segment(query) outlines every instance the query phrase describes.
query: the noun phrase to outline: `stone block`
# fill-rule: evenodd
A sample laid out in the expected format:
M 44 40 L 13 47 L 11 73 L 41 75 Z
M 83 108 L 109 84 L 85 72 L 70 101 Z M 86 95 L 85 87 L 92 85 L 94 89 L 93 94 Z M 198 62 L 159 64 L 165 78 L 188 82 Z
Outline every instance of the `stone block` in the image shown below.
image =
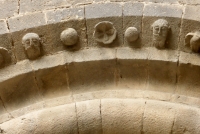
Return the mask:
M 30 14 L 17 17 L 13 17 L 8 19 L 8 23 L 10 31 L 11 32 L 19 31 L 22 30 L 30 28 L 37 27 L 43 25 L 47 24 L 46 23 L 45 18 L 45 14 L 43 13 L 34 13 Z
M 200 24 L 200 18 L 198 14 L 196 14 L 196 12 L 200 12 L 200 6 L 198 5 L 193 6 L 189 5 L 186 5 L 184 15 L 183 13 L 182 26 L 180 36 L 180 43 L 179 50 L 186 52 L 191 52 L 191 48 L 187 46 L 185 46 L 185 36 L 189 33 L 194 32 L 199 30 Z
M 125 32 L 128 27 L 133 27 L 137 28 L 138 32 L 139 32 L 139 36 L 137 40 L 138 41 L 132 42 L 128 42 L 125 38 L 124 41 L 125 46 L 136 47 L 141 47 L 141 40 L 142 22 L 143 13 L 144 3 L 136 3 L 128 2 L 124 4 L 123 9 L 123 32 Z
M 186 133 L 191 133 L 196 134 L 200 133 L 200 121 L 199 123 L 200 119 L 200 113 L 198 108 L 187 107 L 187 106 L 182 105 L 177 109 L 177 113 L 175 119 L 173 128 L 172 132 L 175 134 Z
M 168 35 L 166 39 L 166 43 L 165 47 L 169 49 L 177 49 L 179 44 L 179 37 L 181 22 L 182 13 L 183 7 L 179 5 L 164 4 L 150 3 L 146 5 L 145 5 L 143 14 L 142 33 L 142 45 L 146 46 L 147 47 L 151 46 L 152 47 L 156 47 L 154 46 L 153 45 L 153 29 L 152 25 L 155 21 L 159 19 L 163 19 L 167 21 L 169 24 L 170 28 L 168 32 Z M 165 38 L 164 36 L 163 39 Z
M 11 17 L 18 13 L 18 1 L 16 0 L 1 0 L 0 3 L 0 8 L 1 10 L 0 15 L 0 19 L 3 19 Z
M 78 134 L 77 125 L 76 114 L 75 107 L 75 103 L 71 104 L 55 107 L 42 110 L 25 115 L 6 122 L 1 124 L 0 126 L 2 131 L 8 133 L 13 134 L 18 133 L 22 134 L 33 133 L 61 133 L 74 134 Z
M 123 44 L 123 39 L 122 20 L 123 22 L 122 15 L 122 5 L 121 5 L 117 3 L 107 3 L 103 4 L 94 4 L 86 6 L 85 7 L 85 13 L 87 29 L 88 42 L 88 46 L 91 47 L 115 47 Z M 108 21 L 112 23 L 115 28 L 117 32 L 117 36 L 115 40 L 110 44 L 105 44 L 97 42 L 94 38 L 93 35 L 95 29 L 95 25 L 103 21 Z
M 2 47 L 6 49 L 7 49 L 8 53 L 8 56 L 5 57 L 4 62 L 5 60 L 4 64 L 5 62 L 4 66 L 10 65 L 11 64 L 15 64 L 16 62 L 16 58 L 14 52 L 14 48 L 12 44 L 12 38 L 10 33 L 4 33 L 6 34 L 1 34 L 0 36 L 0 40 L 1 44 L 0 42 L 0 47 Z
M 83 0 L 85 1 L 79 0 L 73 0 L 72 3 L 73 6 L 78 6 L 92 4 L 93 2 L 93 0 Z
M 0 91 L 0 95 L 5 106 L 8 111 L 11 111 L 16 110 L 20 108 L 25 107 L 31 104 L 37 103 L 37 102 L 41 101 L 41 95 L 39 94 L 37 85 L 35 81 L 34 73 L 32 72 L 29 72 L 25 73 L 19 74 L 6 80 L 1 83 Z M 31 68 L 30 65 L 26 64 L 26 67 L 25 65 L 24 68 L 16 68 L 16 70 L 20 70 L 20 69 L 24 71 L 23 69 L 28 70 L 26 69 Z M 12 72 L 8 72 L 8 75 L 11 76 L 13 75 Z M 9 74 L 10 73 L 12 74 Z
M 111 133 L 120 134 L 124 133 L 128 134 L 137 133 L 141 133 L 142 129 L 143 112 L 144 112 L 145 101 L 144 100 L 140 100 L 122 99 L 104 99 L 102 100 L 101 101 L 101 109 L 102 121 L 102 125 L 103 133 L 107 133 L 105 134 Z
M 176 94 L 184 95 L 192 97 L 200 97 L 199 87 L 200 85 L 199 81 L 200 77 L 200 73 L 199 60 L 200 62 L 199 57 L 200 59 L 199 55 L 194 56 L 194 55 L 181 52 L 180 54 L 178 70 L 178 80 Z M 193 64 L 196 62 L 198 62 L 198 64 Z M 190 59 L 189 61 L 187 60 Z
M 166 102 L 154 101 L 147 101 L 146 103 L 144 115 L 143 120 L 143 133 L 162 134 L 160 133 L 164 134 L 171 133 L 176 112 L 176 108 L 175 106 L 171 104 Z
M 0 20 L 0 34 L 8 33 L 9 31 L 7 27 L 7 25 L 6 20 Z
M 82 7 L 78 7 L 80 8 L 67 8 L 54 10 L 46 11 L 47 22 L 48 24 L 61 22 L 71 20 L 83 20 L 84 18 L 84 8 Z
M 147 90 L 143 92 L 144 96 L 143 97 L 147 99 L 154 100 L 166 101 L 170 101 L 172 95 L 173 94 L 164 92 L 160 91 L 162 92 L 156 91 L 151 91 Z
M 68 83 L 67 70 L 65 66 L 55 66 L 57 67 L 48 68 L 40 70 L 36 70 L 35 73 L 36 78 L 39 90 L 40 90 L 41 94 L 42 95 L 44 99 L 50 99 L 63 96 L 70 96 L 71 94 L 71 92 L 69 88 L 68 87 Z
M 87 92 L 109 89 L 113 89 L 113 88 L 115 85 L 115 77 L 114 77 L 116 62 L 115 60 L 103 60 L 101 61 L 83 62 L 79 63 L 75 62 L 70 63 L 67 68 L 68 69 L 69 79 L 69 87 L 72 91 L 74 95 L 75 94 Z
M 50 0 L 52 1 L 46 0 L 39 1 L 37 0 L 20 0 L 20 13 L 33 12 L 47 10 L 57 8 L 63 8 L 70 7 L 72 5 L 72 1 L 68 0 Z
M 76 114 L 75 105 L 73 102 L 72 104 L 62 105 L 64 106 L 59 106 L 52 108 L 45 109 L 45 110 L 38 113 L 37 116 L 37 120 L 36 124 L 38 124 L 37 128 L 36 126 L 35 129 L 35 133 L 59 133 L 74 134 L 78 134 L 77 121 Z
M 148 0 L 148 2 L 159 3 L 163 3 L 174 4 L 178 4 L 178 1 L 180 0 L 166 0 L 168 1 L 164 0 Z
M 148 53 L 147 49 L 134 49 L 134 50 L 130 48 L 121 48 L 117 49 L 117 64 L 119 72 L 119 79 L 117 84 L 118 88 L 123 88 L 121 89 L 127 88 L 137 90 L 145 90 L 147 85 L 148 69 L 147 61 Z
M 50 11 L 46 12 L 47 19 L 47 23 L 52 25 L 49 26 L 52 33 L 53 34 L 47 35 L 48 40 L 46 40 L 48 44 L 51 44 L 53 50 L 51 51 L 55 52 L 63 50 L 77 50 L 86 46 L 87 45 L 86 32 L 86 27 L 84 17 L 84 8 L 72 8 L 68 9 L 61 9 L 53 11 Z M 76 30 L 78 34 L 78 42 L 73 46 L 66 46 L 61 42 L 60 37 L 61 32 L 68 28 L 72 28 Z M 55 24 L 52 24 L 53 23 Z
M 177 0 L 180 2 L 178 3 L 190 5 L 195 5 L 195 6 L 200 4 L 200 1 L 198 0 Z
M 100 107 L 100 100 L 92 100 L 90 101 L 85 101 L 76 103 L 77 115 L 78 122 L 79 134 L 91 134 L 89 133 L 98 134 L 102 134 L 102 125 Z
M 151 90 L 155 91 L 172 93 L 175 91 L 176 87 L 177 68 L 178 57 L 178 53 L 177 51 L 169 50 L 158 50 L 155 48 L 149 49 L 148 61 L 149 68 L 148 66 L 148 85 L 147 90 Z

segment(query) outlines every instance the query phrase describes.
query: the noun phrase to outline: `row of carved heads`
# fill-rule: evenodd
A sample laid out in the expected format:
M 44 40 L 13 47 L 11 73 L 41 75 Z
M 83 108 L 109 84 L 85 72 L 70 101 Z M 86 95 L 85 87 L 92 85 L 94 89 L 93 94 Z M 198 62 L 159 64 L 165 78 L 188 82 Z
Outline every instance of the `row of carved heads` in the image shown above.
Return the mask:
M 96 41 L 100 43 L 107 45 L 111 44 L 116 38 L 117 36 L 117 31 L 113 24 L 114 23 L 112 23 L 108 21 L 104 21 L 97 23 L 94 28 L 94 31 L 93 36 Z M 152 40 L 153 44 L 156 48 L 161 49 L 165 48 L 167 38 L 170 28 L 169 24 L 166 20 L 162 19 L 158 19 L 152 24 L 153 36 Z M 29 59 L 35 59 L 41 55 L 41 41 L 39 35 L 35 33 L 27 33 L 22 39 L 22 43 L 24 47 L 26 54 Z M 76 30 L 72 28 L 66 28 L 60 35 L 60 39 L 64 45 L 68 46 L 72 46 L 78 43 L 79 38 L 78 34 Z M 188 33 L 185 37 L 185 45 L 190 47 L 193 52 L 199 52 L 200 48 L 200 31 L 196 31 L 198 32 Z M 136 42 L 138 40 L 139 36 L 139 31 L 134 27 L 131 27 L 127 28 L 124 34 L 125 40 L 130 43 Z M 0 64 L 3 60 L 0 56 Z M 0 51 L 1 52 L 2 47 Z

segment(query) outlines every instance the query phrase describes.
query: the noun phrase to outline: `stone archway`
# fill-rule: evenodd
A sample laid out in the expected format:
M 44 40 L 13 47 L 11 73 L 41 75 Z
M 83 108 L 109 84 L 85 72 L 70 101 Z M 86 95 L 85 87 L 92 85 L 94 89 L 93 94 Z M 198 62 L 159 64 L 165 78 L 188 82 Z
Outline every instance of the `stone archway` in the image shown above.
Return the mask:
M 12 5 L 12 9 L 8 12 L 7 16 L 0 15 L 1 20 L 0 36 L 1 46 L 0 51 L 5 62 L 1 62 L 0 77 L 0 133 L 17 134 L 38 133 L 86 133 L 84 134 L 93 133 L 165 133 L 191 133 L 198 134 L 200 130 L 199 125 L 199 81 L 200 77 L 199 72 L 199 55 L 191 44 L 196 44 L 195 39 L 198 35 L 199 20 L 198 15 L 193 13 L 200 9 L 199 5 L 194 1 L 167 1 L 163 2 L 153 1 L 128 1 L 124 2 L 120 1 L 86 1 L 82 3 L 78 1 L 53 1 L 44 3 L 37 1 L 30 2 L 21 0 L 18 4 L 9 1 L 1 4 Z M 153 45 L 153 34 L 152 24 L 161 18 L 168 22 L 164 23 L 169 29 L 164 46 L 160 50 Z M 36 33 L 34 35 L 40 43 L 41 47 L 41 52 L 40 56 L 32 59 L 28 56 L 24 48 L 23 44 L 29 43 L 35 39 L 30 37 L 30 42 L 22 42 L 22 39 L 26 33 Z M 60 34 L 67 28 L 73 28 L 78 37 L 77 42 L 71 46 L 65 46 L 64 39 L 60 39 Z M 128 41 L 129 34 L 125 33 L 126 29 L 133 26 L 135 31 L 133 43 Z M 104 39 L 111 38 L 108 43 L 100 39 L 101 35 Z M 93 32 L 96 28 L 97 35 Z M 38 45 L 38 41 L 34 44 Z

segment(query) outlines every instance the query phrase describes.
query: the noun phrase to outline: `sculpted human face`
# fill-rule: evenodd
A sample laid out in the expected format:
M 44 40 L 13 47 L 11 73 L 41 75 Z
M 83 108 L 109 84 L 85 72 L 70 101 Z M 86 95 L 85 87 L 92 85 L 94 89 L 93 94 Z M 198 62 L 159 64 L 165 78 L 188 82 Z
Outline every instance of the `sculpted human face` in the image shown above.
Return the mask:
M 34 33 L 29 33 L 27 34 L 23 37 L 22 42 L 24 46 L 26 53 L 29 59 L 35 59 L 40 56 L 40 39 L 38 35 Z
M 165 47 L 165 44 L 167 37 L 169 29 L 169 25 L 167 21 L 162 19 L 158 19 L 160 20 L 155 21 L 152 26 L 153 28 L 153 45 L 158 48 L 160 48 L 160 49 Z

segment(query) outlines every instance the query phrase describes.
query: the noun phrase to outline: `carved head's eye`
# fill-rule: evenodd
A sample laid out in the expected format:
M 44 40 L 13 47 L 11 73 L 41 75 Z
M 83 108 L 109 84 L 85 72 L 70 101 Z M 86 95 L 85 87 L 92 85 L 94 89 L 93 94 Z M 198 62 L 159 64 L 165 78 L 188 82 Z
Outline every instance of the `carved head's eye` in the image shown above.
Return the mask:
M 25 42 L 25 44 L 30 44 L 30 40 L 28 38 Z
M 36 43 L 39 41 L 36 39 L 32 39 L 33 42 Z
M 155 26 L 154 29 L 154 30 L 159 31 L 159 26 Z

